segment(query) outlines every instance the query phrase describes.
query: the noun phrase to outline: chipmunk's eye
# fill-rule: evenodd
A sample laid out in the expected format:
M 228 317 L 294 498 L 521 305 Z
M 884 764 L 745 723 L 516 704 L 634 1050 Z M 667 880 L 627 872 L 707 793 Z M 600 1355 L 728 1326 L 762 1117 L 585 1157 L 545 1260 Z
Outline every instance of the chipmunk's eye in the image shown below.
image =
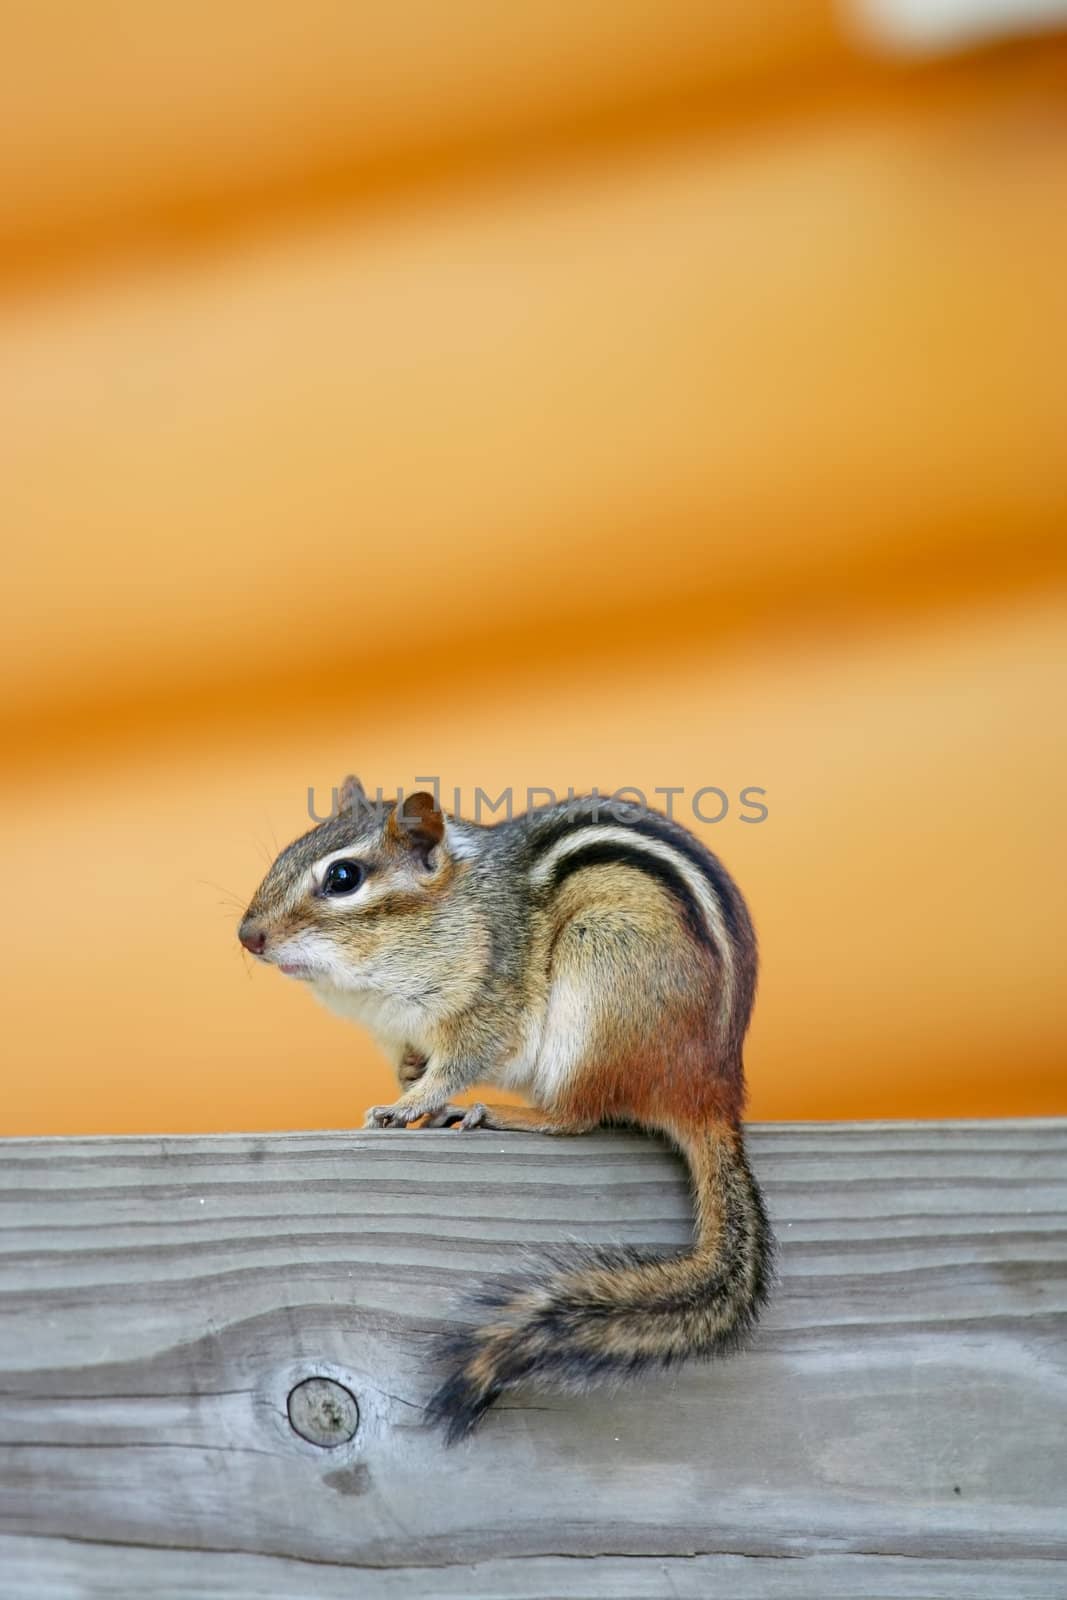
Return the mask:
M 323 878 L 322 889 L 327 896 L 342 896 L 352 893 L 360 887 L 365 877 L 365 870 L 359 862 L 347 859 L 340 859 L 330 863 Z

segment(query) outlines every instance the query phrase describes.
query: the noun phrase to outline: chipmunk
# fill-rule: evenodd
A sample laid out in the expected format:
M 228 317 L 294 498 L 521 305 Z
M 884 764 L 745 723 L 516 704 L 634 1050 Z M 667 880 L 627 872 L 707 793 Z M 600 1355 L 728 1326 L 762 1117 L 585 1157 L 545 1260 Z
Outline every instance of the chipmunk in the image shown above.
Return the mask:
M 732 1351 L 754 1325 L 770 1284 L 773 1244 L 761 1194 L 747 1162 L 741 1126 L 744 1091 L 742 1048 L 757 985 L 757 942 L 742 895 L 717 858 L 676 821 L 634 805 L 623 822 L 603 797 L 550 805 L 488 827 L 445 814 L 430 793 L 371 803 L 356 778 L 342 785 L 338 812 L 282 851 L 256 892 L 238 931 L 246 950 L 306 983 L 330 1008 L 367 1025 L 392 1057 L 403 1091 L 394 1103 L 370 1108 L 365 1127 L 451 1126 L 573 1135 L 613 1122 L 665 1133 L 688 1162 L 695 1194 L 696 1229 L 693 1249 L 668 1259 L 629 1250 L 587 1252 L 480 1295 L 485 1320 L 450 1340 L 451 1371 L 429 1404 L 451 1443 L 468 1434 L 502 1391 L 524 1382 L 582 1388 L 591 1381 Z M 453 1096 L 484 1082 L 524 1092 L 537 1108 L 453 1104 Z

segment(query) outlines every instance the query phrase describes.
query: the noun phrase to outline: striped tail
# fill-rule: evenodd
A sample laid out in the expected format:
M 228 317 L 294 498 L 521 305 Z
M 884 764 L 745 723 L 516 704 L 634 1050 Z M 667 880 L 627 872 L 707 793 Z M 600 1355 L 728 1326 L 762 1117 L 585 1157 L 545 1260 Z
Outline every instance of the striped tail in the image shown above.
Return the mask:
M 748 1165 L 740 1129 L 720 1126 L 678 1141 L 691 1169 L 696 1201 L 696 1242 L 692 1251 L 666 1260 L 627 1250 L 582 1252 L 480 1295 L 475 1303 L 487 1313 L 480 1325 L 451 1338 L 447 1351 L 454 1370 L 432 1399 L 430 1408 L 452 1444 L 468 1435 L 503 1391 L 524 1383 L 575 1390 L 692 1358 L 711 1358 L 735 1351 L 755 1325 L 771 1284 L 774 1244 L 760 1191 Z

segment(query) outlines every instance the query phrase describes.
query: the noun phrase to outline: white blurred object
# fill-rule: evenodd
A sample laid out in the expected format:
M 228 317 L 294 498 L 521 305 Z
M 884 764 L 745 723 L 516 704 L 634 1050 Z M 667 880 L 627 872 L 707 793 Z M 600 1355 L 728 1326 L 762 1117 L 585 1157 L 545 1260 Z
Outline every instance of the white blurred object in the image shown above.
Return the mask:
M 882 48 L 906 53 L 927 54 L 947 52 L 990 40 L 1067 26 L 1067 0 L 847 0 L 846 9 L 851 25 L 858 28 L 867 41 Z

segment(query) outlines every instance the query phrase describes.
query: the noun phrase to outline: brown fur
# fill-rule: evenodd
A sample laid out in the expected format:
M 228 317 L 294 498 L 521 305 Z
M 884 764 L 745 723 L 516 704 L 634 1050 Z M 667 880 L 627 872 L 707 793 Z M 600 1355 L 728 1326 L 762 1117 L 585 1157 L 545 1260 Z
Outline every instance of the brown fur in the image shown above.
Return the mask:
M 241 936 L 266 960 L 308 950 L 321 967 L 320 993 L 340 1010 L 364 994 L 397 1066 L 402 1092 L 395 1104 L 370 1109 L 368 1126 L 451 1125 L 570 1134 L 614 1121 L 662 1132 L 683 1152 L 692 1176 L 697 1218 L 693 1250 L 668 1260 L 598 1252 L 482 1296 L 488 1317 L 454 1341 L 452 1372 L 432 1403 L 453 1439 L 469 1431 L 500 1391 L 519 1382 L 578 1384 L 734 1348 L 754 1322 L 769 1284 L 772 1243 L 758 1188 L 747 1165 L 740 1126 L 745 1091 L 741 1051 L 756 986 L 756 944 L 744 901 L 722 866 L 676 823 L 643 811 L 628 827 L 601 826 L 593 814 L 556 807 L 490 829 L 446 819 L 428 794 L 416 794 L 370 818 L 358 779 L 344 780 L 341 813 L 283 852 L 253 900 Z M 453 1106 L 452 1097 L 479 1082 L 512 1082 L 517 1069 L 545 1103 L 531 1108 Z M 322 859 L 348 853 L 364 875 L 353 899 L 332 899 L 321 883 Z

